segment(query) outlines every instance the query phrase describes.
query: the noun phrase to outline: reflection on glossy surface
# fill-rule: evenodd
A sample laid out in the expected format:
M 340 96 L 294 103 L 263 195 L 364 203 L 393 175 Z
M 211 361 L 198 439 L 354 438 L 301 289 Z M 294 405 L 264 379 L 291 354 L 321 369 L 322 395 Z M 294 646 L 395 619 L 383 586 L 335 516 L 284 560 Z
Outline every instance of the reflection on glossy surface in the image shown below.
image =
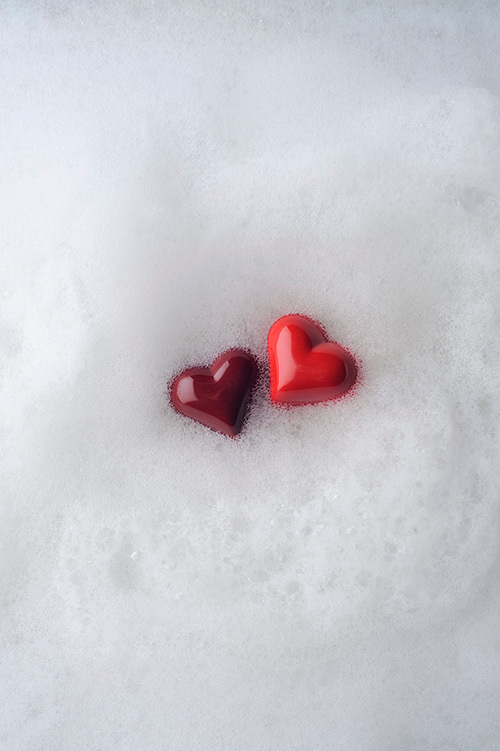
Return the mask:
M 235 349 L 225 352 L 216 359 L 210 367 L 194 367 L 184 371 L 173 381 L 171 388 L 171 403 L 178 412 L 230 437 L 234 437 L 240 432 L 244 419 L 249 398 L 256 376 L 257 370 L 255 361 L 251 354 L 243 350 Z
M 270 367 L 270 381 L 271 399 L 275 402 L 293 404 L 304 404 L 336 399 L 344 395 L 353 385 L 356 379 L 357 371 L 353 357 L 337 343 L 328 341 L 320 326 L 309 318 L 298 315 L 287 315 L 277 320 L 271 327 L 268 337 L 268 347 Z

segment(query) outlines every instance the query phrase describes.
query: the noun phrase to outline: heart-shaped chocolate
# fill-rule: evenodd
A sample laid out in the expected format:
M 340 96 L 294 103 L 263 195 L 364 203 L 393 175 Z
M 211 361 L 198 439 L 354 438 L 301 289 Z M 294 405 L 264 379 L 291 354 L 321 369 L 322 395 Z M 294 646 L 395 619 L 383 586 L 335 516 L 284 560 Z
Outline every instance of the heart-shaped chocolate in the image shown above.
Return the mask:
M 194 367 L 186 370 L 176 377 L 171 386 L 171 403 L 178 412 L 210 428 L 231 437 L 237 436 L 242 427 L 250 394 L 256 378 L 257 370 L 255 359 L 246 351 L 239 349 L 233 349 L 223 353 L 208 367 Z
M 291 404 L 307 404 L 337 399 L 345 394 L 354 385 L 357 375 L 357 369 L 353 357 L 339 344 L 329 341 L 319 325 L 307 317 L 295 314 L 281 317 L 272 325 L 268 335 L 268 346 L 270 369 L 270 395 L 273 402 Z

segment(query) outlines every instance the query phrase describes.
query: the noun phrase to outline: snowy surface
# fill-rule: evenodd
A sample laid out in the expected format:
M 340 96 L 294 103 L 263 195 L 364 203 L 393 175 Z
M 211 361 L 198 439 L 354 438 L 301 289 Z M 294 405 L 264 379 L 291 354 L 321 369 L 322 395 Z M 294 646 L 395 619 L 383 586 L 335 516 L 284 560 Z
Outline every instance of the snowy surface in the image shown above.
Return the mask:
M 0 7 L 0 607 L 0 750 L 14 751 L 498 751 L 500 747 L 499 419 L 500 229 L 500 6 L 495 2 L 283 2 L 4 0 Z M 229 346 L 246 346 L 264 359 L 267 328 L 288 311 L 311 315 L 363 361 L 363 381 L 355 396 L 338 404 L 283 411 L 270 406 L 264 377 L 241 440 L 231 441 L 173 413 L 164 400 L 165 383 L 180 368 L 209 361 Z

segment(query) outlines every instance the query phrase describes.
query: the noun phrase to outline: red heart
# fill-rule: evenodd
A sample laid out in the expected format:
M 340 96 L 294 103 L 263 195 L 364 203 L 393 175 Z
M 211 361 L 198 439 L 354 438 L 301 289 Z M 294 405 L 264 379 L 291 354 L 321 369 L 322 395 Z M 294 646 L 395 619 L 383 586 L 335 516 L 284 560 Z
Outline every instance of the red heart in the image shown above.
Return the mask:
M 244 419 L 247 405 L 257 372 L 256 363 L 253 357 L 242 349 L 234 349 L 223 353 L 208 367 L 194 367 L 184 371 L 173 381 L 171 388 L 171 401 L 175 409 L 180 413 L 197 421 L 206 426 L 231 437 L 235 436 L 240 432 Z
M 268 346 L 270 366 L 270 389 L 272 402 L 295 404 L 307 404 L 339 398 L 351 388 L 356 380 L 357 370 L 355 362 L 351 355 L 338 344 L 328 340 L 320 326 L 309 318 L 299 315 L 286 315 L 277 320 L 271 327 L 268 337 Z

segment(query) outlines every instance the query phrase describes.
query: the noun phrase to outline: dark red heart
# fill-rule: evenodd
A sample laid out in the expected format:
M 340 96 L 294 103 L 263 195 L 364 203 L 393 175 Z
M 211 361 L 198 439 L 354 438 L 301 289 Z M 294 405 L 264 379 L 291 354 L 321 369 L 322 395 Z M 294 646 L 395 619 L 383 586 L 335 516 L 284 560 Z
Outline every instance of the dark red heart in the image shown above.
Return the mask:
M 287 315 L 277 320 L 271 327 L 268 337 L 268 347 L 270 367 L 270 393 L 273 402 L 292 404 L 307 404 L 340 398 L 354 385 L 357 375 L 357 369 L 353 357 L 337 343 L 329 341 L 320 326 L 309 318 L 299 315 Z
M 173 382 L 171 388 L 171 402 L 175 409 L 180 413 L 197 421 L 206 426 L 231 437 L 236 436 L 240 431 L 243 423 L 250 394 L 256 378 L 257 370 L 255 359 L 246 351 L 239 349 L 232 349 L 222 354 L 208 367 L 193 367 L 182 372 Z

